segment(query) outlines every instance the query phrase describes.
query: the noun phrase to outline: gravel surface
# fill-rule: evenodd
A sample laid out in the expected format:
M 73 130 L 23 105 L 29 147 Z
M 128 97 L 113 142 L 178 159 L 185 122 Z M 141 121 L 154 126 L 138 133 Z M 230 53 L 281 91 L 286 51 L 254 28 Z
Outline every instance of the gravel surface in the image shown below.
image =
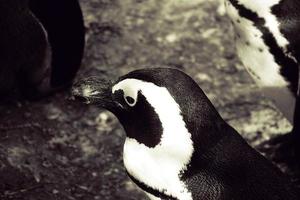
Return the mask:
M 276 135 L 286 133 L 291 130 L 291 126 L 274 107 L 272 103 L 263 97 L 261 93 L 235 55 L 233 31 L 229 19 L 220 12 L 218 1 L 212 0 L 80 0 L 85 18 L 86 34 L 86 49 L 82 67 L 78 74 L 77 80 L 84 77 L 91 76 L 108 77 L 113 80 L 122 75 L 132 70 L 145 67 L 170 66 L 182 70 L 195 79 L 225 120 L 229 123 L 254 147 Z M 122 149 L 125 136 L 122 128 L 114 116 L 110 113 L 95 107 L 76 104 L 69 100 L 69 92 L 66 91 L 38 102 L 10 102 L 0 106 L 0 199 L 61 200 L 119 200 L 144 200 L 148 198 L 136 188 L 126 175 L 122 161 Z M 295 171 L 291 170 L 294 166 L 277 165 L 294 180 L 296 179 Z

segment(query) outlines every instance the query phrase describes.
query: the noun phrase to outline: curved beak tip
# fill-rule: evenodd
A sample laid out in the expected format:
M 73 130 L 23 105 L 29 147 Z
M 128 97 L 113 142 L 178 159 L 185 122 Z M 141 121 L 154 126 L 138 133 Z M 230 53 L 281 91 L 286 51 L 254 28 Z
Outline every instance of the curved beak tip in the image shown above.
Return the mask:
M 83 102 L 87 104 L 89 102 L 87 96 L 85 94 L 83 89 L 83 85 L 82 85 L 78 83 L 76 83 L 71 89 L 71 95 L 70 100 L 78 101 Z

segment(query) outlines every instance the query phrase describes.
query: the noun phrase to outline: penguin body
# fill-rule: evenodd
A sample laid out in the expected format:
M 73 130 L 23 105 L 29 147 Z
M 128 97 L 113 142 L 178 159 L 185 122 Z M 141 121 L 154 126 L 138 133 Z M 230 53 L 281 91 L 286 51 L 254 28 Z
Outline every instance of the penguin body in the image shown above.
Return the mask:
M 295 32 L 300 33 L 300 16 L 295 10 L 300 10 L 300 4 L 295 0 L 270 0 L 265 2 L 249 0 L 225 0 L 225 4 L 229 17 L 230 17 L 236 33 L 235 37 L 238 56 L 247 70 L 262 89 L 265 95 L 274 101 L 278 108 L 290 122 L 293 122 L 296 102 L 298 93 L 299 71 L 299 64 L 300 55 L 297 51 L 300 44 L 300 40 L 295 36 Z M 288 7 L 293 7 L 293 11 L 290 12 Z
M 27 1 L 20 1 L 14 0 L 7 2 L 1 2 L 0 9 L 1 9 L 0 26 L 1 27 L 0 44 L 1 51 L 0 58 L 1 61 L 0 66 L 1 73 L 0 74 L 0 90 L 1 94 L 4 94 L 10 90 L 18 86 L 22 87 L 26 85 L 29 87 L 40 83 L 43 77 L 50 65 L 50 56 L 51 52 L 47 36 L 45 30 L 37 19 L 30 11 L 27 5 Z
M 52 51 L 51 88 L 59 88 L 65 86 L 70 86 L 81 64 L 81 61 L 83 56 L 85 40 L 85 30 L 82 12 L 78 0 L 49 0 L 45 1 L 35 0 L 30 0 L 29 5 L 30 9 L 40 21 L 43 25 L 47 32 Z
M 226 200 L 283 199 L 287 200 L 297 199 L 297 193 L 291 184 L 279 170 L 247 144 L 238 133 L 223 120 L 200 88 L 189 76 L 175 69 L 163 68 L 136 70 L 122 77 L 113 84 L 108 81 L 100 80 L 93 78 L 81 81 L 73 87 L 73 95 L 82 101 L 94 104 L 107 109 L 115 114 L 123 126 L 127 136 L 125 141 L 123 158 L 125 167 L 129 177 L 153 199 L 202 200 Z
M 78 69 L 82 57 L 84 42 L 84 29 L 81 11 L 77 0 L 51 1 L 19 0 L 3 1 L 0 1 L 0 26 L 1 30 L 0 35 L 0 100 L 10 94 L 15 90 L 18 90 L 29 98 L 34 98 L 40 96 L 46 95 L 63 87 L 70 85 Z M 75 44 L 70 45 L 71 41 Z M 65 6 L 60 7 L 60 4 Z M 76 23 L 76 26 L 71 25 Z M 67 20 L 70 21 L 69 25 Z M 64 24 L 65 28 L 62 28 Z

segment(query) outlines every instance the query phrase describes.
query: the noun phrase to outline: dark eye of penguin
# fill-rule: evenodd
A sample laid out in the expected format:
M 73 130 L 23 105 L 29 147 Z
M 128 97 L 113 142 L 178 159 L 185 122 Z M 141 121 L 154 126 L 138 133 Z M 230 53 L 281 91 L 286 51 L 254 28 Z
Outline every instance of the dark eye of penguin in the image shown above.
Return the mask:
M 127 103 L 130 105 L 131 105 L 135 104 L 135 100 L 131 97 L 130 96 L 126 96 L 126 98 L 125 98 Z

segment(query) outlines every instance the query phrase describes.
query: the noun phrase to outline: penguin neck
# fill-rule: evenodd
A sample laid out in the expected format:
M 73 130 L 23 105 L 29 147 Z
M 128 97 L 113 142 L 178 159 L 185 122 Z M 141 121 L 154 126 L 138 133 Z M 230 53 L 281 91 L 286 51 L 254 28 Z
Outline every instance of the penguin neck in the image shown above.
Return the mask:
M 185 112 L 182 112 L 184 121 L 188 130 L 191 134 L 192 139 L 194 148 L 195 148 L 195 152 L 203 153 L 210 149 L 222 139 L 225 135 L 223 131 L 227 129 L 228 125 L 220 116 L 213 106 L 205 106 L 205 104 L 211 104 L 209 101 L 204 104 L 197 104 L 197 106 L 190 107 L 188 106 L 184 108 Z M 200 113 L 206 113 L 203 115 Z
M 199 171 L 205 170 L 211 166 L 211 163 L 217 164 L 219 162 L 216 162 L 220 156 L 221 155 L 227 153 L 228 149 L 231 149 L 231 147 L 236 141 L 244 143 L 243 139 L 241 137 L 232 127 L 225 123 L 218 125 L 218 131 L 217 129 L 212 132 L 217 132 L 217 131 L 222 134 L 215 134 L 215 137 L 212 137 L 207 140 L 204 144 L 199 142 L 194 142 L 194 150 L 189 167 L 197 169 L 199 169 Z

